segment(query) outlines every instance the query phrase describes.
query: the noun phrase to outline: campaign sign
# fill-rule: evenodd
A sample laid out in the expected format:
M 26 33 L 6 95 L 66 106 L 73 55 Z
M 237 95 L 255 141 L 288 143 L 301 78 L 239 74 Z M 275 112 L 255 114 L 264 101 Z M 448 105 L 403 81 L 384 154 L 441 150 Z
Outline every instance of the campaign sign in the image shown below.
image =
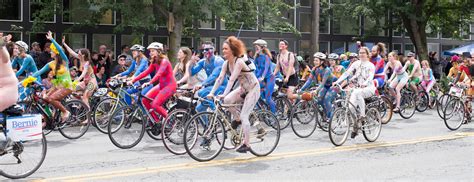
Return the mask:
M 26 115 L 15 117 L 8 117 L 7 120 L 7 136 L 11 138 L 14 141 L 27 141 L 41 139 L 42 137 L 42 116 L 38 114 L 34 114 L 36 115 Z

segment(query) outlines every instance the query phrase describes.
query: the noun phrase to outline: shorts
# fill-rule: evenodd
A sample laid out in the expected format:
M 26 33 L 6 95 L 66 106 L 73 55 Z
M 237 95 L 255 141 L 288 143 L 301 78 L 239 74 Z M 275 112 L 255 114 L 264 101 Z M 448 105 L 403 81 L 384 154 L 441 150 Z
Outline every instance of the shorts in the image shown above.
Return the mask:
M 298 84 L 299 80 L 297 76 L 295 75 L 297 74 L 294 74 L 290 76 L 288 82 L 289 83 L 283 84 L 283 88 L 294 87 L 296 87 Z
M 418 77 L 415 77 L 411 78 L 408 82 L 409 84 L 418 85 L 421 81 L 422 80 Z
M 396 80 L 397 84 L 396 86 L 395 84 L 395 87 L 400 84 L 401 84 L 405 85 L 408 81 L 408 76 L 405 72 L 404 74 L 396 74 L 396 76 L 394 80 Z M 389 85 L 391 89 L 392 87 L 393 89 L 392 84 Z

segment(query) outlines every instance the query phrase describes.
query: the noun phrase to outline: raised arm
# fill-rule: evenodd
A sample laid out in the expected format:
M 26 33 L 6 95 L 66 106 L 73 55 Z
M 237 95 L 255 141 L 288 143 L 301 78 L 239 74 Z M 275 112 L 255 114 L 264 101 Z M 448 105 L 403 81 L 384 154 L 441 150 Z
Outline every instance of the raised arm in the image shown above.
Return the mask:
M 69 64 L 69 60 L 65 53 L 64 52 L 62 48 L 55 40 L 52 36 L 52 32 L 50 31 L 49 30 L 46 36 L 47 39 L 51 41 L 56 48 L 59 54 L 64 61 L 66 61 L 67 64 Z
M 66 44 L 65 40 L 65 36 L 63 36 L 62 40 L 62 44 L 66 50 L 67 50 L 70 55 L 78 59 L 80 59 L 78 54 Z
M 191 70 L 191 74 L 192 76 L 196 75 L 199 71 L 203 69 L 204 65 L 205 59 L 201 59 Z
M 44 67 L 32 75 L 32 77 L 38 77 L 45 73 L 48 73 L 46 72 L 50 71 L 50 66 L 51 62 L 49 63 L 44 66 L 42 66 Z

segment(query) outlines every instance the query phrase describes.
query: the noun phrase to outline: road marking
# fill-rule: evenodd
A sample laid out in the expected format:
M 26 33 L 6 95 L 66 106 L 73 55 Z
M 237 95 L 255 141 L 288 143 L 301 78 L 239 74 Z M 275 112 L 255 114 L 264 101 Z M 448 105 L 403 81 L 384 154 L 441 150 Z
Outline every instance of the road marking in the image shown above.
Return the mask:
M 462 133 L 457 133 L 449 135 L 429 137 L 419 138 L 415 139 L 390 142 L 379 142 L 337 147 L 305 150 L 292 152 L 277 153 L 264 157 L 240 157 L 227 159 L 215 160 L 207 162 L 196 162 L 176 164 L 172 165 L 141 168 L 122 170 L 79 175 L 50 178 L 43 179 L 34 181 L 89 181 L 93 180 L 106 179 L 129 176 L 134 176 L 138 175 L 170 171 L 174 171 L 186 169 L 190 169 L 225 165 L 246 163 L 260 161 L 265 161 L 298 157 L 307 156 L 313 156 L 325 154 L 366 149 L 385 147 L 390 147 L 402 145 L 431 142 L 464 138 L 474 136 L 474 132 L 466 132 Z

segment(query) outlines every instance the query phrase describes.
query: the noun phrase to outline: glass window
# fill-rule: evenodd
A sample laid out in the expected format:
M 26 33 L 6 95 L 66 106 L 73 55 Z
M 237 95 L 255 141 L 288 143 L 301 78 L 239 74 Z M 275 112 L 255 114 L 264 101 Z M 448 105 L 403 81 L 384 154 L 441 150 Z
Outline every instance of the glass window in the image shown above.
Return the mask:
M 393 45 L 392 43 L 392 50 L 390 50 L 398 53 L 402 53 L 402 44 L 398 43 L 394 43 Z
M 429 43 L 427 44 L 428 48 L 428 52 L 434 52 L 432 51 L 437 52 L 439 53 L 439 49 L 440 47 L 439 43 Z
M 66 34 L 62 34 L 66 37 L 66 42 L 73 50 L 81 48 L 85 48 L 87 47 L 86 42 L 87 38 L 86 40 L 87 35 L 86 34 L 74 33 L 64 33 Z
M 43 47 L 46 42 L 50 42 L 50 41 L 46 39 L 46 33 L 29 33 L 29 45 L 31 45 L 31 43 L 36 42 L 40 43 L 41 47 L 42 45 Z M 56 33 L 53 33 L 53 37 L 56 37 L 55 34 Z M 62 41 L 60 40 L 56 40 L 58 43 Z
M 332 42 L 332 46 L 331 53 L 333 53 L 341 54 L 345 53 L 345 42 L 332 41 L 334 42 Z
M 0 20 L 22 20 L 22 0 L 3 0 L 1 1 L 0 2 Z
M 311 7 L 312 5 L 312 0 L 300 0 L 300 6 L 307 7 Z
M 164 36 L 148 36 L 148 44 L 152 43 L 153 42 L 157 42 L 161 43 L 165 45 L 168 45 L 169 44 L 169 40 L 168 37 Z M 143 45 L 146 47 L 147 47 L 147 45 Z
M 408 52 L 412 51 L 410 52 L 415 52 L 415 48 L 413 44 L 405 44 L 404 49 L 404 55 L 407 55 L 408 53 Z
M 311 46 L 311 41 L 309 40 L 300 40 L 300 48 L 298 54 L 298 55 L 302 55 L 303 57 L 307 55 L 312 55 Z
M 206 21 L 200 20 L 198 22 L 198 27 L 204 29 L 215 29 L 216 27 L 216 16 L 206 7 L 204 7 L 202 8 L 205 15 Z
M 319 52 L 326 53 L 328 53 L 329 47 L 329 42 L 319 42 Z
M 94 51 L 98 52 L 100 44 L 101 45 L 105 45 L 107 46 L 107 50 L 111 50 L 114 54 L 115 52 L 115 35 L 113 34 L 93 34 L 92 41 L 92 51 Z
M 308 13 L 300 13 L 300 23 L 299 31 L 303 33 L 310 33 L 312 30 L 312 14 Z
M 35 19 L 43 9 L 48 8 L 48 9 L 52 7 L 43 7 L 47 5 L 47 3 L 43 0 L 31 0 L 30 3 L 30 21 L 34 21 Z M 47 22 L 54 22 L 55 20 L 55 15 L 53 10 L 49 16 L 45 19 L 43 19 Z
M 342 12 L 336 11 L 334 11 L 334 16 L 333 21 L 334 23 L 332 27 L 333 31 L 334 34 L 347 35 L 359 35 L 359 20 L 358 18 L 354 18 Z
M 379 21 L 378 23 L 374 20 L 371 18 L 365 18 L 364 21 L 364 26 L 365 34 L 375 36 L 385 36 L 385 30 L 381 28 L 384 26 L 385 22 L 385 18 L 382 17 L 378 19 Z
M 130 47 L 134 45 L 135 44 L 143 45 L 143 41 L 142 37 L 138 36 L 130 35 L 121 35 L 121 46 L 126 45 L 128 45 Z
M 80 22 L 88 19 L 95 13 L 99 12 L 101 8 L 100 6 L 89 3 L 88 2 L 90 1 L 72 0 L 63 0 L 63 22 Z M 108 25 L 115 24 L 115 14 L 112 10 L 108 10 L 103 13 L 103 14 L 100 20 L 99 21 L 100 24 L 104 24 Z

